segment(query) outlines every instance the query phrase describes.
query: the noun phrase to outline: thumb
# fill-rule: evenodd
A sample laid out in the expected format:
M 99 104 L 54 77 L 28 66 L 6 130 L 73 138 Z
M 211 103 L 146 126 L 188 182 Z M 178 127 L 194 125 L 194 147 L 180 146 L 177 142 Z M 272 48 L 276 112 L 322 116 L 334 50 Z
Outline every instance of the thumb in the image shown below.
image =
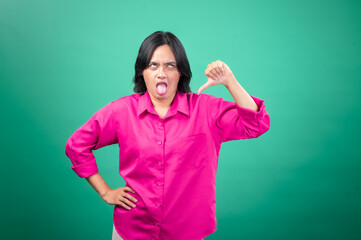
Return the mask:
M 197 92 L 198 95 L 204 90 L 209 87 L 212 86 L 211 82 L 207 81 L 209 82 L 207 82 L 200 87 Z

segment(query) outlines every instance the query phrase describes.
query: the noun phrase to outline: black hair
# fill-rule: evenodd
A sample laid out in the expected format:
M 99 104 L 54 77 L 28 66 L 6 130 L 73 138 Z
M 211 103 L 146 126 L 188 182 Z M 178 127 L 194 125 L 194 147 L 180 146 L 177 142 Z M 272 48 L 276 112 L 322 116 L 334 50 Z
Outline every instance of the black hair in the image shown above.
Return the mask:
M 145 39 L 141 45 L 138 54 L 135 64 L 135 76 L 133 77 L 133 81 L 135 85 L 133 89 L 134 93 L 145 93 L 147 89 L 145 83 L 142 73 L 148 66 L 150 60 L 155 49 L 160 46 L 165 45 L 169 45 L 172 50 L 176 60 L 177 68 L 181 75 L 179 80 L 178 87 L 179 92 L 185 93 L 192 92 L 189 85 L 192 75 L 192 74 L 185 50 L 181 42 L 175 35 L 170 32 L 156 31 Z

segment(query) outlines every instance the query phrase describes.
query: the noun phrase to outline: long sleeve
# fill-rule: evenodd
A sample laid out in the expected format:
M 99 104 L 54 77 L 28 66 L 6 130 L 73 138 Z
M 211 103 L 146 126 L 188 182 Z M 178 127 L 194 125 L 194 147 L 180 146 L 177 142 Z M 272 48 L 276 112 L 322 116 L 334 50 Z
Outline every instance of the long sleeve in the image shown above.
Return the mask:
M 238 106 L 235 102 L 226 101 L 221 98 L 213 97 L 215 96 L 210 95 L 208 106 L 210 114 L 210 119 L 209 121 L 213 130 L 222 142 L 227 142 L 227 141 L 251 138 L 257 138 L 268 130 L 270 126 L 270 118 L 265 108 L 264 101 L 256 97 L 251 96 L 253 100 L 254 100 L 258 107 L 258 111 L 256 111 Z
M 111 145 L 117 143 L 117 135 L 112 114 L 112 102 L 111 102 L 95 113 L 89 120 L 73 133 L 66 143 L 65 152 L 68 157 L 71 161 L 73 165 L 71 167 L 76 174 L 81 178 L 88 177 L 98 172 L 98 168 L 96 162 L 95 157 L 92 151 L 108 145 Z

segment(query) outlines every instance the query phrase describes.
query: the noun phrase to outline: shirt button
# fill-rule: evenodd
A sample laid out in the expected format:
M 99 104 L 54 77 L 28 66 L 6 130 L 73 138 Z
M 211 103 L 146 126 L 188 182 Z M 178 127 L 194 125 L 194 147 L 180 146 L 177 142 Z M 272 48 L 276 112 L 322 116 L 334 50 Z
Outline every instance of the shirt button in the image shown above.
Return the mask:
M 162 127 L 163 125 L 163 123 L 161 122 L 159 122 L 159 126 Z
M 157 142 L 159 145 L 163 143 L 161 141 L 157 141 Z
M 162 162 L 158 162 L 159 167 L 161 164 L 162 166 Z
M 156 206 L 159 207 L 160 205 L 160 203 L 157 203 Z
M 160 182 L 158 182 L 157 185 L 160 186 L 163 184 Z
M 159 227 L 159 223 L 155 223 L 155 226 Z

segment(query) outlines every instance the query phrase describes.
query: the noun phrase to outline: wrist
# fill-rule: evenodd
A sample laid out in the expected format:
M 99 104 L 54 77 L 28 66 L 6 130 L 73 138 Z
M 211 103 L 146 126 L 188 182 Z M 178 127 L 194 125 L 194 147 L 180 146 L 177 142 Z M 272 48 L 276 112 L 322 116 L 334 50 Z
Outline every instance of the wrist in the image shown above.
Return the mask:
M 228 89 L 233 85 L 236 83 L 237 83 L 237 81 L 233 75 L 232 77 L 227 80 L 224 84 L 224 86 Z
M 110 187 L 105 190 L 101 192 L 99 192 L 100 197 L 103 199 L 104 199 L 104 198 L 110 190 L 112 190 Z

